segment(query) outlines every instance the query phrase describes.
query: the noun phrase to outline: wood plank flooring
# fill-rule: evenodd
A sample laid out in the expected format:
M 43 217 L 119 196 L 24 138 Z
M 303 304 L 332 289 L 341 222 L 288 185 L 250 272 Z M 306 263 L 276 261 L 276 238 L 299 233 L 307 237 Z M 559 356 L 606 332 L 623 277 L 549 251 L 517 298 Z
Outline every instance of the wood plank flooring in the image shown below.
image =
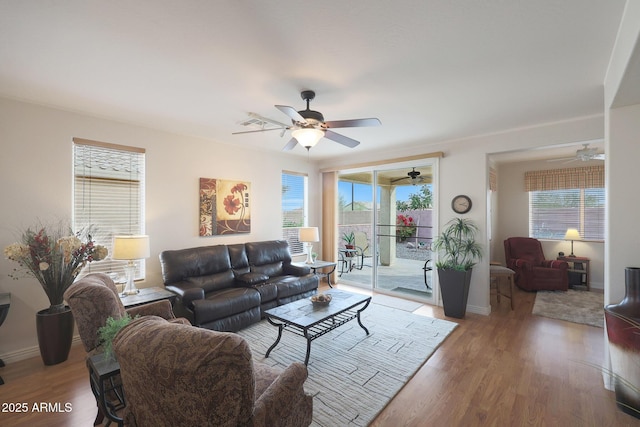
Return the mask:
M 468 314 L 464 320 L 454 320 L 460 325 L 372 423 L 370 427 L 478 426 L 640 426 L 640 421 L 616 409 L 613 393 L 604 389 L 600 372 L 594 366 L 602 365 L 604 333 L 601 329 L 531 315 L 535 294 L 515 290 L 515 311 L 510 310 L 508 300 L 504 299 L 499 306 L 492 296 L 493 313 L 489 316 Z M 83 347 L 73 346 L 69 360 L 54 366 L 44 366 L 39 357 L 17 362 L 0 369 L 6 384 L 0 387 L 0 426 L 91 426 L 96 413 L 95 401 L 89 387 Z M 60 402 L 63 412 L 38 412 L 33 410 L 33 404 Z M 445 319 L 440 307 L 423 306 L 416 313 Z M 12 403 L 27 403 L 27 413 L 6 412 Z M 71 403 L 71 411 L 64 412 L 64 403 Z

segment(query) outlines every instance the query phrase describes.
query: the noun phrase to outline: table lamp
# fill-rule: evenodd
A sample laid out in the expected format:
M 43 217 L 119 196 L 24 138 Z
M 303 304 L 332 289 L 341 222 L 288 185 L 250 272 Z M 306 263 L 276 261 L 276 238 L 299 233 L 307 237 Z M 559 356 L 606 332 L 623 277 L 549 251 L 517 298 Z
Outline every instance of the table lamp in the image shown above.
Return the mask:
M 120 235 L 114 237 L 112 259 L 117 260 L 124 260 L 129 261 L 125 267 L 126 283 L 122 295 L 133 295 L 139 292 L 134 283 L 135 269 L 134 261 L 141 259 L 148 258 L 150 254 L 149 237 L 145 235 Z
M 571 252 L 570 257 L 575 257 L 574 253 L 573 252 L 573 244 L 575 240 L 582 240 L 580 235 L 577 229 L 573 228 L 569 228 L 566 233 L 564 239 L 566 240 L 570 240 L 571 242 Z
M 319 242 L 319 234 L 318 227 L 303 227 L 299 229 L 299 241 L 305 243 L 307 247 L 307 257 L 306 264 L 313 264 L 312 253 L 313 242 Z

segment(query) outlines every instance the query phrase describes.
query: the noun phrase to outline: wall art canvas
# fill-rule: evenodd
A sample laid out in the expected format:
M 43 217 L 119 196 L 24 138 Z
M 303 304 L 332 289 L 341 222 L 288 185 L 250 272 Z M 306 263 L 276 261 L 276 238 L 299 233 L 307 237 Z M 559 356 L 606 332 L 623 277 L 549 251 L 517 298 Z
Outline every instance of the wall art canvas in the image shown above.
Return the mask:
M 250 212 L 251 190 L 250 182 L 208 178 L 200 178 L 199 204 L 200 218 L 199 236 L 210 236 L 227 234 L 250 233 Z

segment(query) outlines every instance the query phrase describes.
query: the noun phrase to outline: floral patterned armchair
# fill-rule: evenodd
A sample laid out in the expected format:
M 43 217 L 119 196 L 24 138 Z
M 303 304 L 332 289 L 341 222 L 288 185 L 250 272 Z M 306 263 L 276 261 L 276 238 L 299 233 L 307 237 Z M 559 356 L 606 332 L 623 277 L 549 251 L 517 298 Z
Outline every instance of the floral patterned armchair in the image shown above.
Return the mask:
M 247 342 L 237 334 L 172 323 L 158 317 L 148 316 L 133 321 L 118 333 L 113 342 L 113 348 L 121 369 L 121 377 L 127 401 L 124 416 L 125 425 L 140 426 L 171 425 L 198 426 L 297 427 L 308 426 L 312 419 L 312 396 L 305 394 L 303 386 L 307 376 L 306 366 L 294 362 L 283 371 L 254 361 Z
M 108 275 L 101 273 L 91 273 L 73 283 L 64 293 L 64 297 L 71 309 L 75 320 L 82 343 L 89 356 L 103 351 L 98 333 L 98 329 L 106 324 L 108 318 L 120 319 L 128 313 L 131 317 L 151 315 L 160 316 L 175 322 L 190 324 L 187 319 L 175 317 L 170 302 L 165 300 L 126 309 L 118 295 L 117 289 L 113 281 Z M 94 423 L 101 423 L 105 415 L 110 413 L 98 402 L 98 412 Z M 117 407 L 121 402 L 119 396 L 113 396 L 112 401 L 118 400 Z

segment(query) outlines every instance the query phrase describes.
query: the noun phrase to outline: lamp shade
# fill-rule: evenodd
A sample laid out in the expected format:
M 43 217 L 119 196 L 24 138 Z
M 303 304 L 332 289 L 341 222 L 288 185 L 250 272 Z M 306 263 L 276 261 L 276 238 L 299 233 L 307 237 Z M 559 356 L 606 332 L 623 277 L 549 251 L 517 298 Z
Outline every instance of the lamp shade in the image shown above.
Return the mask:
M 324 136 L 324 132 L 318 129 L 312 128 L 303 128 L 292 131 L 292 136 L 303 146 L 308 149 L 316 145 L 319 140 Z
M 113 243 L 112 259 L 117 260 L 132 260 L 148 258 L 150 255 L 149 236 L 145 235 L 123 235 L 119 236 L 114 236 Z
M 565 235 L 565 240 L 581 240 L 581 237 L 577 229 L 573 228 L 569 228 L 571 229 L 568 229 Z
M 304 227 L 299 229 L 299 241 L 302 242 L 318 242 L 319 240 L 319 234 L 318 227 Z

